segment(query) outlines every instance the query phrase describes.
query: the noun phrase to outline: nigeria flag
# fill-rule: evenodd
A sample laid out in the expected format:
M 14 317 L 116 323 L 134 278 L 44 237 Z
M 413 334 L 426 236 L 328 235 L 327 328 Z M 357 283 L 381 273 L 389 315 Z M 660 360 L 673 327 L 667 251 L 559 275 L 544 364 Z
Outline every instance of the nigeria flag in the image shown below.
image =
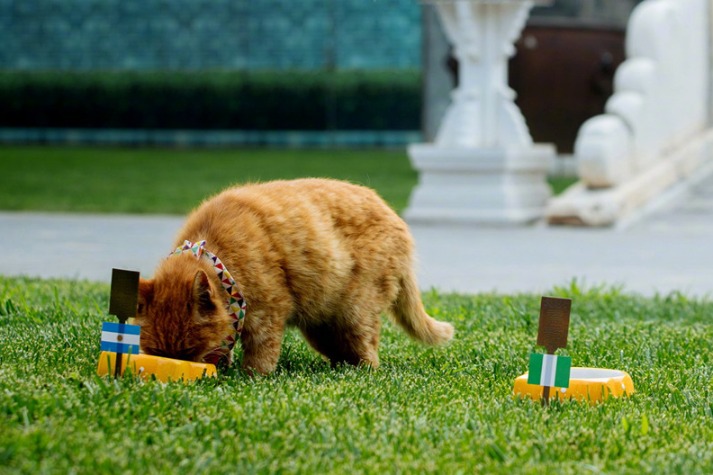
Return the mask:
M 571 357 L 557 356 L 550 354 L 540 354 L 534 353 L 530 355 L 528 379 L 528 384 L 544 386 L 565 388 L 569 387 L 571 361 Z

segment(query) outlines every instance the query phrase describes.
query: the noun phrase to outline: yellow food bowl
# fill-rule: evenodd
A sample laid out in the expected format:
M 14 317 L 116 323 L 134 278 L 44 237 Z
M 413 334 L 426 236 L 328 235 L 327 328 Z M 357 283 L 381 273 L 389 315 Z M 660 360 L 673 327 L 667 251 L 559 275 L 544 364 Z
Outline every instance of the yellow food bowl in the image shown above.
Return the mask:
M 569 388 L 550 387 L 550 399 L 574 399 L 592 402 L 600 402 L 609 397 L 620 397 L 624 395 L 630 395 L 635 392 L 633 382 L 630 376 L 625 371 L 597 368 L 571 367 Z M 514 395 L 522 397 L 529 397 L 535 400 L 541 400 L 544 387 L 528 384 L 528 372 L 516 378 L 514 385 Z
M 131 355 L 122 354 L 121 374 L 125 373 L 127 366 L 132 374 L 148 379 L 153 375 L 158 380 L 163 382 L 183 380 L 185 381 L 198 379 L 204 377 L 215 377 L 217 373 L 215 365 L 211 364 L 192 362 L 144 354 Z M 97 373 L 101 376 L 114 374 L 117 353 L 104 351 L 100 354 Z

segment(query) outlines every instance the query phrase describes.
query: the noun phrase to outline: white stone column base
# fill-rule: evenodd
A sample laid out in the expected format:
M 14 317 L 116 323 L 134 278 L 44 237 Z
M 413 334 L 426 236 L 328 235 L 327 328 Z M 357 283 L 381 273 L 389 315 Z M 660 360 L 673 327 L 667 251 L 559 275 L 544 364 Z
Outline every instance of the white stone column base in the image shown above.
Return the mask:
M 548 168 L 555 156 L 554 146 L 547 144 L 540 144 L 525 148 L 491 148 L 451 147 L 428 144 L 413 144 L 408 150 L 412 165 L 419 173 L 419 183 L 411 194 L 410 203 L 403 216 L 410 224 L 462 224 L 517 225 L 530 223 L 543 217 L 546 204 L 552 193 L 546 179 Z
M 686 144 L 671 152 L 665 157 L 660 157 L 656 164 L 643 171 L 631 176 L 616 186 L 605 188 L 589 188 L 582 182 L 575 184 L 561 195 L 551 200 L 546 211 L 547 221 L 551 224 L 565 224 L 591 226 L 622 226 L 639 213 L 644 213 L 661 195 L 665 191 L 692 178 L 697 174 L 706 172 L 713 164 L 713 129 L 708 129 L 691 138 Z

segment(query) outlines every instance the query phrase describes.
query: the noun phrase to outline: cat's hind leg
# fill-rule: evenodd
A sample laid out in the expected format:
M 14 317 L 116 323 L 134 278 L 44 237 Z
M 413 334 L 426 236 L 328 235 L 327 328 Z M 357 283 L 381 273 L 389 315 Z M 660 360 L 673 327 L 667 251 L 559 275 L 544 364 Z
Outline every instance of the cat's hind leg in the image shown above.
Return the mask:
M 342 321 L 338 323 L 329 322 L 300 327 L 303 334 L 312 347 L 328 358 L 333 366 L 343 363 L 347 363 L 355 366 L 364 365 L 377 368 L 379 364 L 378 353 L 378 347 L 380 331 L 380 317 L 378 314 L 369 318 L 362 318 L 356 323 L 346 323 Z

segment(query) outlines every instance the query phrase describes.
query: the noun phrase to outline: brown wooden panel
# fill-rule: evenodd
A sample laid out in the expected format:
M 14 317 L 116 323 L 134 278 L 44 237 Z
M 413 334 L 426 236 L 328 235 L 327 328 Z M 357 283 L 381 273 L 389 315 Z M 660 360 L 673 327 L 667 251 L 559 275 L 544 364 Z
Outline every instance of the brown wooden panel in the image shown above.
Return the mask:
M 555 143 L 559 153 L 571 153 L 579 126 L 587 119 L 603 112 L 605 103 L 613 90 L 613 77 L 616 67 L 625 59 L 624 46 L 624 31 L 616 28 L 595 26 L 548 24 L 529 24 L 516 44 L 517 52 L 509 64 L 509 83 L 517 94 L 516 102 L 525 117 L 531 134 L 536 142 Z

